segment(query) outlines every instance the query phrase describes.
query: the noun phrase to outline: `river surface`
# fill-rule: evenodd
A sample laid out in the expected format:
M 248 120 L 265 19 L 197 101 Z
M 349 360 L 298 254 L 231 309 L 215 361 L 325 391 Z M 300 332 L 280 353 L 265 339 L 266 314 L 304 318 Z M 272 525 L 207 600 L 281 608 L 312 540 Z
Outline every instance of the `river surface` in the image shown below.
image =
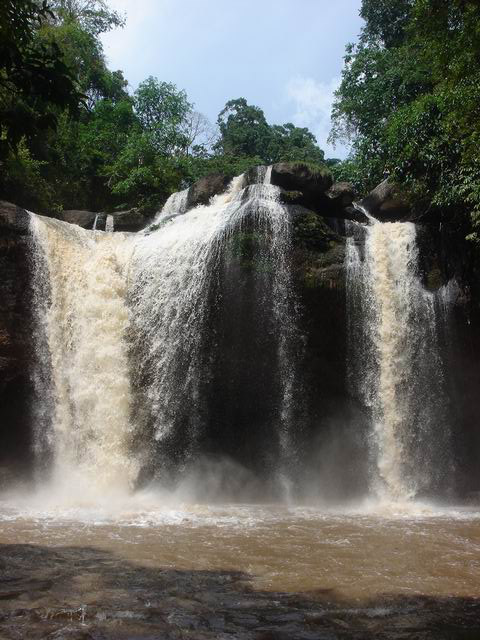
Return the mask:
M 0 508 L 0 638 L 102 639 L 137 638 L 242 638 L 255 640 L 337 638 L 403 638 L 480 639 L 480 512 L 470 508 L 384 507 L 364 505 L 361 509 L 341 513 L 323 508 L 264 505 L 214 505 L 162 504 L 148 493 L 129 500 L 107 499 L 95 508 L 86 502 L 57 507 L 45 494 L 32 499 L 5 497 Z

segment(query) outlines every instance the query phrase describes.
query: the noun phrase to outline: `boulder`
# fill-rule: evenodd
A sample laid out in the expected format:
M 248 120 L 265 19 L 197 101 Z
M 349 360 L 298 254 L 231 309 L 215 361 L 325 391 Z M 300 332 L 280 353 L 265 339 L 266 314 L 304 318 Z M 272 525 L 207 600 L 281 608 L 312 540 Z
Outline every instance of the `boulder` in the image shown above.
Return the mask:
M 299 191 L 286 191 L 282 189 L 280 195 L 280 200 L 283 204 L 290 205 L 301 205 L 304 201 L 304 196 L 303 192 Z
M 119 211 L 112 214 L 114 223 L 114 231 L 127 232 L 136 232 L 142 229 L 147 225 L 151 218 L 141 213 L 138 209 L 132 208 L 131 210 Z
M 354 221 L 365 224 L 368 223 L 368 219 L 366 215 L 360 210 L 355 207 L 356 206 L 351 205 L 346 207 L 342 210 L 341 215 L 337 215 L 336 217 L 340 217 L 346 220 Z
M 354 203 L 356 196 L 356 192 L 354 186 L 348 182 L 336 182 L 326 192 L 327 197 L 330 199 L 331 203 L 337 210 L 342 211 Z
M 223 174 L 215 173 L 217 174 L 211 174 L 201 178 L 192 185 L 188 191 L 187 204 L 187 209 L 195 207 L 199 205 L 207 205 L 213 196 L 224 192 L 230 182 L 231 178 Z
M 63 210 L 58 217 L 61 220 L 69 223 L 74 224 L 86 229 L 92 229 L 94 224 L 97 213 L 83 210 Z
M 331 187 L 333 182 L 332 175 L 327 167 L 309 165 L 309 164 L 297 162 L 298 163 L 278 163 L 273 165 L 272 170 L 271 183 L 289 191 L 300 191 L 304 193 L 305 201 L 314 203 L 319 200 L 324 200 L 326 191 Z
M 412 210 L 406 194 L 399 185 L 392 182 L 387 178 L 358 203 L 363 207 L 374 217 L 383 222 L 407 221 L 412 219 Z
M 0 201 L 0 229 L 6 231 L 15 232 L 23 235 L 28 232 L 30 218 L 28 212 L 24 209 L 14 204 L 4 201 Z
M 113 216 L 114 222 L 114 231 L 131 232 L 135 232 L 145 227 L 150 218 L 142 214 L 139 210 L 134 208 L 127 210 L 114 212 L 110 214 L 103 212 L 92 212 L 84 210 L 65 210 L 60 213 L 58 218 L 63 221 L 71 224 L 75 224 L 85 229 L 93 229 L 96 220 L 95 228 L 99 231 L 105 231 L 107 216 Z
M 366 222 L 367 218 L 353 206 L 356 194 L 353 185 L 347 182 L 333 183 L 330 171 L 325 167 L 316 167 L 303 163 L 279 163 L 272 166 L 272 183 L 281 188 L 280 201 L 287 205 L 300 205 L 325 217 L 353 220 L 359 222 Z

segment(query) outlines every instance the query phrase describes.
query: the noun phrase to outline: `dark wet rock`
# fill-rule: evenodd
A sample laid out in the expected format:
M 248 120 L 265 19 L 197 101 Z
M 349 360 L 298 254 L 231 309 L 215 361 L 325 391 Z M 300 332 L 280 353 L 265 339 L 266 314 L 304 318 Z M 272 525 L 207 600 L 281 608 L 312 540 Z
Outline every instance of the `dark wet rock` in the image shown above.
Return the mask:
M 4 236 L 4 232 L 15 232 L 23 235 L 28 232 L 29 224 L 29 215 L 26 210 L 16 205 L 6 201 L 0 201 L 0 230 Z
M 345 182 L 333 183 L 332 176 L 327 167 L 313 166 L 303 163 L 281 163 L 273 165 L 271 182 L 281 188 L 280 201 L 285 205 L 302 206 L 323 216 L 334 218 L 353 220 L 359 222 L 366 222 L 367 218 L 353 206 L 356 194 L 352 184 Z
M 288 191 L 300 191 L 304 194 L 305 200 L 314 202 L 318 199 L 325 195 L 326 191 L 331 187 L 333 182 L 332 175 L 327 167 L 315 166 L 300 162 L 296 163 L 277 163 L 272 166 L 272 173 L 271 180 L 272 184 L 279 186 Z
M 95 221 L 95 219 L 98 214 L 94 212 L 83 210 L 63 210 L 58 216 L 59 219 L 65 222 L 78 225 L 79 226 L 86 229 L 92 229 Z
M 135 232 L 144 228 L 151 220 L 151 216 L 141 213 L 137 208 L 131 208 L 133 209 L 122 211 L 118 211 L 111 214 L 113 218 L 114 227 L 114 231 L 125 232 Z
M 31 256 L 28 233 L 30 216 L 26 210 L 7 202 L 0 202 L 0 400 L 0 482 L 7 482 L 11 474 L 4 465 L 11 465 L 11 470 L 21 471 L 23 467 L 30 459 L 30 425 L 29 406 L 32 390 L 30 375 L 32 326 L 29 289 Z
M 282 190 L 280 196 L 280 200 L 283 204 L 290 205 L 301 205 L 304 201 L 304 194 L 300 191 L 288 191 Z
M 312 251 L 323 255 L 326 251 L 327 253 L 331 247 L 331 242 L 343 244 L 343 240 L 332 229 L 327 223 L 325 218 L 303 207 L 292 207 L 293 243 L 296 251 L 300 250 L 305 251 Z
M 201 178 L 197 181 L 189 188 L 187 200 L 187 208 L 189 209 L 201 205 L 207 205 L 212 197 L 225 191 L 231 179 L 224 174 L 214 173 Z
M 244 178 L 243 182 L 244 186 L 256 184 L 263 183 L 268 167 L 267 165 L 257 165 L 259 166 L 252 167 L 244 172 Z
M 354 187 L 351 183 L 345 182 L 336 182 L 326 192 L 327 197 L 329 198 L 334 208 L 339 211 L 344 211 L 346 208 L 351 206 L 356 198 L 356 192 Z
M 47 636 L 46 635 L 47 640 L 94 640 L 94 636 L 93 636 L 87 631 L 76 628 L 66 627 L 53 632 Z
M 360 210 L 353 206 L 347 206 L 343 211 L 342 217 L 347 220 L 358 222 L 363 224 L 367 224 L 368 220 L 367 216 Z
M 81 210 L 64 210 L 58 216 L 59 219 L 70 224 L 75 224 L 85 229 L 91 229 L 95 228 L 98 231 L 105 231 L 109 216 L 113 217 L 113 230 L 123 232 L 135 232 L 142 229 L 147 225 L 151 218 L 149 215 L 143 213 L 135 208 L 118 211 L 108 214 L 104 212 L 93 212 Z
M 406 192 L 402 190 L 400 186 L 387 179 L 381 183 L 364 198 L 358 203 L 363 207 L 374 217 L 381 221 L 389 222 L 398 221 L 407 221 L 412 219 L 412 210 Z

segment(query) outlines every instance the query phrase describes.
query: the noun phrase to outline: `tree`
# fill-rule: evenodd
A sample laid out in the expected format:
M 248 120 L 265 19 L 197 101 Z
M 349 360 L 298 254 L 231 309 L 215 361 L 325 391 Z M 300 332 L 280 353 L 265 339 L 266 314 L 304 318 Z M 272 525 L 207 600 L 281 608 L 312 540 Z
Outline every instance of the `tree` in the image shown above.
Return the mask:
M 152 146 L 160 155 L 169 156 L 179 150 L 185 150 L 189 145 L 190 141 L 186 133 L 188 119 L 192 111 L 192 105 L 188 101 L 186 93 L 178 89 L 173 83 L 161 82 L 153 77 L 149 77 L 140 84 L 134 95 L 134 106 L 139 122 L 151 141 Z
M 72 113 L 77 110 L 81 96 L 75 85 L 69 69 L 65 63 L 59 48 L 54 43 L 40 42 L 36 37 L 36 30 L 52 15 L 46 0 L 41 4 L 33 0 L 4 0 L 0 5 L 0 158 L 5 158 L 10 151 L 14 151 L 23 138 L 29 140 L 48 128 L 54 129 L 57 122 L 58 110 L 68 108 Z
M 404 40 L 411 15 L 413 0 L 363 0 L 360 12 L 361 17 L 365 20 L 365 25 L 360 39 L 368 44 L 374 44 L 388 48 L 401 44 Z
M 283 125 L 269 125 L 262 110 L 258 107 L 249 105 L 244 98 L 228 101 L 220 113 L 217 122 L 220 133 L 220 138 L 215 147 L 218 152 L 225 155 L 254 157 L 261 158 L 262 163 L 269 164 L 284 161 L 305 161 L 315 163 L 324 163 L 324 153 L 317 145 L 315 137 L 307 128 L 295 127 L 291 122 Z
M 268 149 L 271 139 L 271 131 L 262 110 L 258 107 L 248 104 L 244 97 L 227 102 L 224 108 L 219 115 L 217 121 L 221 137 L 216 147 L 217 151 L 230 155 L 258 156 L 264 158 L 268 156 Z
M 125 25 L 125 18 L 116 11 L 109 8 L 105 0 L 50 0 L 52 9 L 54 10 L 54 20 L 56 24 L 68 24 L 73 23 L 77 25 L 84 31 L 96 37 L 115 28 L 122 27 Z
M 73 9 L 78 4 L 92 6 L 98 3 L 78 0 L 57 0 L 58 10 L 62 12 L 63 19 L 57 16 L 52 20 L 43 22 L 36 38 L 43 42 L 53 42 L 61 52 L 64 60 L 77 84 L 78 89 L 85 97 L 84 104 L 88 110 L 92 110 L 97 101 L 105 98 L 112 99 L 124 99 L 126 95 L 126 82 L 121 71 L 110 71 L 107 66 L 104 55 L 102 44 L 95 29 L 88 29 L 83 26 L 83 22 L 74 17 L 75 13 Z M 90 7 L 90 19 L 94 20 L 96 15 Z M 66 13 L 65 5 L 69 5 L 71 13 Z M 105 23 L 104 29 L 108 28 Z
M 362 15 L 366 21 L 359 43 L 348 48 L 340 87 L 337 93 L 333 113 L 334 122 L 333 137 L 346 137 L 352 139 L 354 152 L 352 160 L 365 188 L 382 178 L 385 170 L 411 190 L 414 200 L 445 220 L 461 220 L 460 225 L 468 230 L 470 218 L 474 226 L 474 233 L 469 236 L 476 240 L 475 225 L 480 224 L 480 164 L 477 157 L 480 133 L 480 5 L 473 0 L 363 0 Z
M 271 128 L 271 140 L 268 151 L 268 159 L 270 163 L 277 162 L 309 162 L 319 164 L 325 163 L 324 152 L 318 147 L 315 136 L 306 128 L 300 128 L 295 126 L 291 123 L 287 123 L 283 125 L 273 125 Z

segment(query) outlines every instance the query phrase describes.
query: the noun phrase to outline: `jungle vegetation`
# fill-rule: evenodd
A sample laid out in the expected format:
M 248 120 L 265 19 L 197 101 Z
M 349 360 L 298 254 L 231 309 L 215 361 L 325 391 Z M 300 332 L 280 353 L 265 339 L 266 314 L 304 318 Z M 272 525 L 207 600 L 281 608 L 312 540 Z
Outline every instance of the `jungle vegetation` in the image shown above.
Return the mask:
M 480 4 L 475 0 L 363 0 L 361 14 L 365 23 L 357 43 L 348 45 L 341 85 L 337 92 L 333 112 L 334 126 L 331 136 L 333 140 L 347 140 L 353 145 L 350 158 L 335 168 L 337 176 L 354 181 L 362 192 L 371 189 L 387 175 L 407 189 L 415 206 L 430 215 L 440 217 L 442 221 L 462 225 L 470 239 L 478 243 L 480 226 Z
M 54 213 L 63 208 L 110 210 L 135 206 L 147 211 L 157 209 L 172 192 L 184 188 L 203 175 L 220 171 L 232 176 L 258 164 L 285 161 L 323 162 L 324 155 L 310 130 L 290 124 L 270 125 L 261 109 L 242 98 L 228 101 L 214 126 L 195 108 L 185 92 L 169 81 L 148 77 L 131 93 L 122 71 L 108 69 L 100 37 L 103 32 L 124 26 L 124 17 L 109 8 L 106 0 L 3 0 L 0 9 L 0 197 L 41 213 Z

